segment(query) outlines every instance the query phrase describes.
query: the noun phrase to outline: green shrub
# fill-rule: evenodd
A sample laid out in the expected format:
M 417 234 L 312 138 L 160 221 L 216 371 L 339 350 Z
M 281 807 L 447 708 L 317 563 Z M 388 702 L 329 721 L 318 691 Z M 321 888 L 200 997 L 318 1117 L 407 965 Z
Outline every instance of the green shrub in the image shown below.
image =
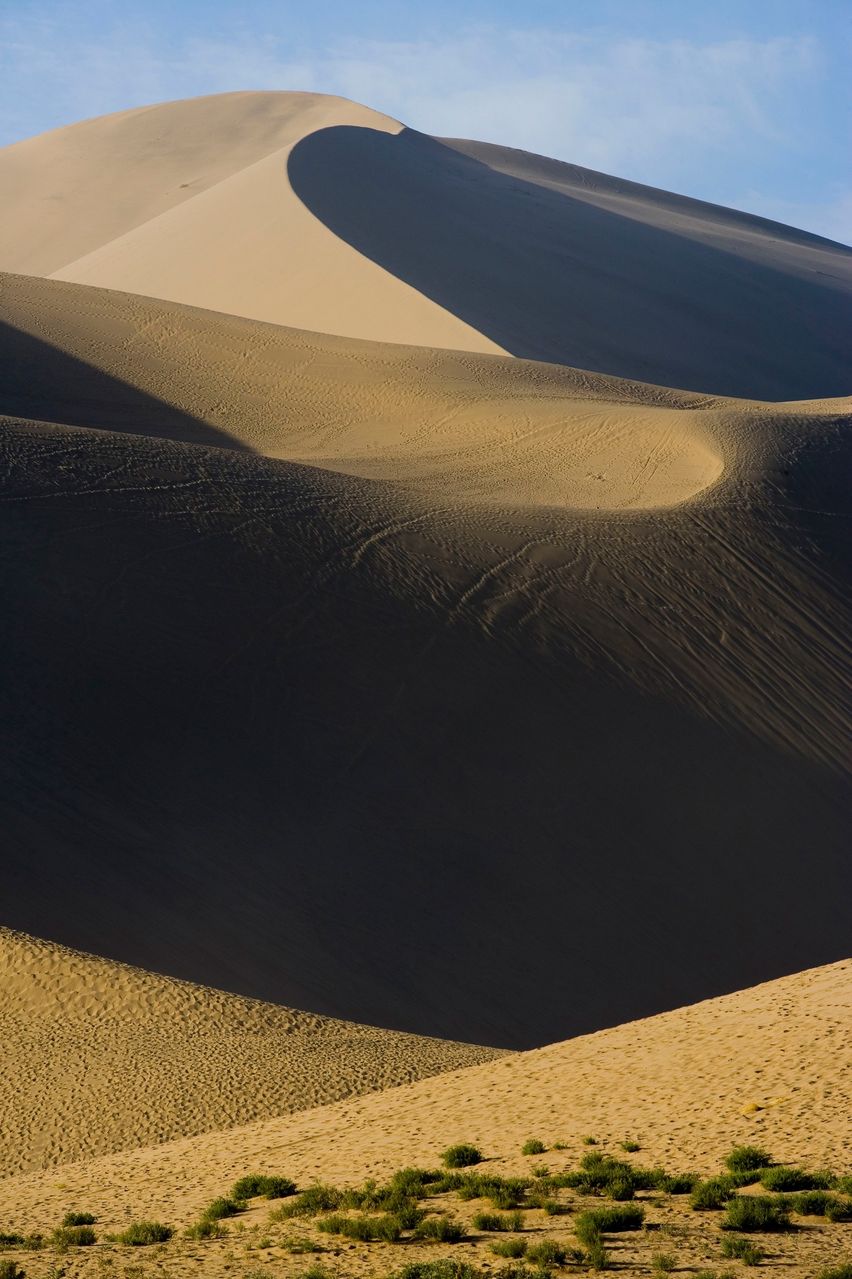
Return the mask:
M 440 1171 L 422 1169 L 414 1167 L 408 1167 L 396 1171 L 391 1177 L 388 1183 L 388 1189 L 416 1199 L 422 1198 L 430 1186 L 441 1180 L 447 1175 Z
M 527 1259 L 542 1268 L 559 1267 L 565 1266 L 568 1257 L 566 1249 L 555 1241 L 546 1239 L 527 1247 Z
M 699 1183 L 695 1186 L 690 1195 L 690 1206 L 696 1211 L 719 1210 L 733 1197 L 733 1189 L 729 1179 L 725 1177 L 715 1177 Z
M 838 1267 L 834 1267 L 821 1271 L 816 1279 L 852 1279 L 852 1261 L 849 1262 L 843 1263 Z
M 740 1260 L 747 1266 L 756 1266 L 765 1258 L 766 1253 L 750 1240 L 739 1238 L 727 1238 L 722 1240 L 721 1249 L 723 1257 Z
M 842 1175 L 832 1180 L 832 1187 L 838 1189 L 841 1193 L 852 1196 L 852 1174 L 848 1175 Z
M 90 1226 L 96 1224 L 96 1218 L 93 1214 L 84 1212 L 72 1212 L 65 1213 L 61 1223 L 61 1227 Z
M 633 1153 L 638 1152 L 641 1148 L 640 1144 L 634 1140 L 626 1140 L 621 1143 L 621 1149 L 629 1153 Z
M 441 1157 L 445 1167 L 452 1169 L 466 1168 L 483 1162 L 483 1155 L 476 1147 L 470 1144 L 461 1143 L 450 1147 L 444 1151 Z
M 338 1234 L 363 1242 L 372 1242 L 378 1240 L 389 1242 L 395 1242 L 400 1238 L 402 1231 L 395 1217 L 390 1215 L 380 1216 L 358 1216 L 348 1217 L 338 1213 L 320 1220 L 316 1223 L 317 1229 L 326 1233 Z
M 582 1138 L 582 1143 L 587 1146 L 594 1146 L 598 1144 L 596 1138 L 592 1136 L 586 1136 Z
M 675 1270 L 677 1266 L 677 1259 L 673 1254 L 667 1253 L 657 1253 L 652 1256 L 652 1265 L 655 1272 L 660 1273 L 669 1273 Z
M 26 1279 L 26 1272 L 11 1259 L 0 1259 L 0 1279 Z
M 701 1180 L 700 1176 L 696 1173 L 666 1174 L 661 1172 L 657 1180 L 657 1188 L 668 1194 L 676 1195 L 689 1194 L 698 1186 Z
M 507 1258 L 517 1259 L 525 1255 L 527 1248 L 527 1241 L 523 1239 L 515 1239 L 497 1240 L 490 1244 L 490 1250 L 496 1255 Z
M 218 1220 L 203 1218 L 185 1229 L 185 1237 L 192 1240 L 201 1240 L 220 1237 L 226 1232 Z
M 14 1247 L 23 1246 L 24 1242 L 24 1238 L 21 1234 L 0 1232 L 0 1247 Z
M 575 1224 L 579 1238 L 579 1228 L 581 1222 L 591 1223 L 600 1233 L 615 1232 L 641 1229 L 644 1221 L 644 1210 L 640 1207 L 633 1205 L 619 1207 L 602 1207 L 588 1210 L 578 1215 Z
M 704 1270 L 695 1273 L 692 1279 L 737 1279 L 733 1272 L 729 1271 L 718 1272 L 714 1270 Z
M 481 1279 L 480 1271 L 474 1266 L 466 1262 L 450 1258 L 441 1258 L 431 1261 L 422 1261 L 409 1263 L 394 1275 L 391 1279 Z
M 789 1208 L 802 1216 L 825 1216 L 829 1206 L 837 1202 L 836 1197 L 832 1194 L 823 1190 L 809 1190 L 798 1193 L 789 1199 Z
M 587 1243 L 585 1256 L 582 1261 L 591 1269 L 598 1272 L 612 1269 L 612 1262 L 601 1238 L 597 1238 Z
M 51 1241 L 56 1248 L 80 1247 L 93 1245 L 96 1241 L 96 1234 L 92 1227 L 88 1225 L 61 1227 L 54 1232 Z
M 738 1196 L 727 1202 L 725 1219 L 720 1223 L 723 1230 L 751 1232 L 771 1232 L 784 1231 L 792 1228 L 786 1205 L 765 1197 L 757 1196 Z
M 429 1216 L 416 1229 L 416 1237 L 420 1239 L 433 1240 L 446 1243 L 458 1243 L 466 1238 L 466 1230 L 461 1223 L 452 1218 L 443 1216 Z
M 852 1200 L 835 1199 L 826 1206 L 825 1213 L 826 1219 L 831 1222 L 847 1222 L 852 1220 Z
M 747 1172 L 764 1169 L 772 1163 L 772 1158 L 768 1153 L 755 1146 L 745 1145 L 733 1148 L 724 1161 L 727 1168 L 731 1173 Z
M 539 1139 L 535 1138 L 531 1138 L 526 1141 L 522 1147 L 521 1151 L 522 1155 L 527 1156 L 539 1155 L 546 1152 L 547 1148 L 545 1144 Z
M 782 1166 L 765 1167 L 760 1173 L 759 1180 L 764 1188 L 770 1191 L 789 1192 L 815 1189 L 813 1177 L 801 1169 Z
M 481 1212 L 474 1215 L 473 1224 L 475 1229 L 485 1232 L 514 1232 L 521 1231 L 524 1225 L 522 1212 L 517 1211 L 512 1212 L 498 1213 Z
M 244 1201 L 259 1197 L 263 1197 L 270 1200 L 287 1197 L 294 1194 L 296 1190 L 296 1184 L 288 1178 L 276 1175 L 254 1174 L 248 1174 L 237 1181 L 231 1191 L 231 1199 L 238 1201 Z
M 128 1246 L 144 1246 L 167 1242 L 174 1234 L 173 1228 L 154 1221 L 132 1222 L 118 1237 L 119 1242 Z
M 239 1201 L 231 1198 L 221 1197 L 211 1202 L 202 1214 L 205 1219 L 216 1221 L 237 1215 L 245 1211 L 246 1205 L 244 1201 Z
M 315 1216 L 320 1213 L 332 1211 L 340 1206 L 344 1193 L 331 1185 L 317 1184 L 307 1188 L 293 1199 L 282 1205 L 276 1211 L 273 1219 L 282 1220 L 298 1216 Z

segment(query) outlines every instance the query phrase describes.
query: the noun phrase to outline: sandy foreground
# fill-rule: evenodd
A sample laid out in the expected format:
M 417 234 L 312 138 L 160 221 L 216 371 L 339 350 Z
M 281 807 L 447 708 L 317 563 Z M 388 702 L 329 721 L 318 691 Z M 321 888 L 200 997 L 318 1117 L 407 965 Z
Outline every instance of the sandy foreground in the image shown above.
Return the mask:
M 354 1094 L 387 1087 L 496 1056 L 493 1050 L 387 1032 L 263 1003 L 163 977 L 0 929 L 0 1035 L 6 1047 L 0 1067 L 0 1175 L 163 1141 L 319 1105 Z
M 587 1135 L 617 1154 L 624 1139 L 639 1141 L 635 1163 L 711 1173 L 734 1143 L 758 1143 L 781 1161 L 848 1172 L 852 1023 L 852 967 L 845 961 L 615 1029 L 304 1112 L 251 1125 L 0 1181 L 0 1220 L 20 1230 L 46 1229 L 72 1206 L 96 1212 L 103 1230 L 120 1228 L 129 1220 L 149 1217 L 184 1226 L 246 1171 L 285 1172 L 303 1186 L 317 1180 L 351 1185 L 407 1165 L 433 1166 L 446 1146 L 458 1140 L 475 1141 L 488 1154 L 490 1170 L 520 1175 L 541 1162 L 554 1170 L 578 1165 Z M 288 1255 L 279 1242 L 294 1229 L 265 1226 L 272 1205 L 259 1203 L 228 1238 L 201 1245 L 175 1242 L 155 1256 L 168 1273 L 185 1273 L 204 1260 L 204 1273 L 239 1273 L 262 1262 L 274 1275 L 300 1272 L 312 1259 Z M 719 1260 L 717 1216 L 690 1212 L 683 1202 L 651 1198 L 645 1209 L 663 1233 L 634 1238 L 613 1236 L 614 1256 L 629 1275 L 649 1274 L 652 1251 L 673 1251 L 687 1268 Z M 806 1220 L 793 1236 L 759 1240 L 771 1248 L 771 1263 L 796 1279 L 849 1254 L 851 1226 Z M 385 1272 L 411 1258 L 415 1246 L 343 1245 L 343 1263 L 332 1256 L 334 1274 Z M 570 1220 L 530 1212 L 527 1228 L 547 1237 L 570 1239 Z M 520 1144 L 532 1135 L 566 1146 L 532 1160 L 520 1156 Z M 98 1248 L 74 1256 L 75 1273 L 96 1273 Z M 483 1238 L 461 1246 L 455 1255 L 488 1256 Z M 479 1205 L 452 1205 L 454 1212 L 466 1220 Z M 128 1250 L 112 1249 L 116 1260 L 128 1258 Z M 260 1239 L 277 1242 L 259 1250 Z

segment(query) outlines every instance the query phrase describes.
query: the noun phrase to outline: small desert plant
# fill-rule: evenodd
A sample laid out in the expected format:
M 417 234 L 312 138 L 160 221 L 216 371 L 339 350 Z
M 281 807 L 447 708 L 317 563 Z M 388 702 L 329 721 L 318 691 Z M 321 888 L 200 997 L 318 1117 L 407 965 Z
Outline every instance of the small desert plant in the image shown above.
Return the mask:
M 245 1211 L 246 1205 L 244 1201 L 225 1197 L 221 1197 L 212 1201 L 204 1211 L 202 1216 L 208 1220 L 216 1221 L 235 1216 Z
M 85 1212 L 76 1212 L 72 1211 L 65 1214 L 61 1223 L 62 1227 L 89 1226 L 96 1224 L 96 1218 L 93 1214 Z
M 827 1205 L 825 1212 L 826 1219 L 831 1222 L 847 1222 L 852 1220 L 852 1200 L 835 1199 Z
M 446 1149 L 441 1157 L 445 1167 L 452 1169 L 466 1168 L 483 1162 L 483 1156 L 477 1147 L 471 1144 L 459 1143 Z
M 652 1265 L 656 1274 L 666 1274 L 675 1270 L 677 1266 L 677 1259 L 672 1253 L 655 1253 L 652 1257 Z
M 634 1140 L 626 1140 L 621 1143 L 621 1149 L 629 1153 L 633 1153 L 638 1152 L 641 1148 L 640 1144 Z
M 852 1279 L 852 1260 L 838 1266 L 821 1271 L 816 1279 Z
M 825 1216 L 828 1207 L 838 1201 L 834 1195 L 824 1190 L 807 1190 L 790 1197 L 788 1201 L 790 1209 L 803 1216 Z
M 515 1210 L 514 1212 L 498 1213 L 481 1212 L 474 1215 L 473 1224 L 475 1229 L 485 1232 L 515 1232 L 523 1230 L 523 1216 L 521 1212 Z
M 602 1207 L 588 1210 L 578 1215 L 575 1222 L 575 1229 L 582 1242 L 585 1242 L 580 1233 L 581 1223 L 593 1226 L 601 1233 L 616 1232 L 641 1229 L 644 1221 L 644 1209 L 633 1204 L 620 1207 Z
M 506 1258 L 517 1259 L 523 1257 L 527 1250 L 527 1241 L 523 1239 L 508 1239 L 492 1242 L 489 1249 L 496 1255 Z
M 294 1182 L 288 1178 L 276 1175 L 250 1174 L 239 1179 L 235 1184 L 231 1192 L 231 1199 L 238 1201 L 243 1201 L 259 1197 L 270 1199 L 282 1198 L 295 1194 L 296 1186 Z
M 186 1228 L 185 1234 L 186 1238 L 193 1240 L 201 1240 L 220 1237 L 226 1232 L 219 1221 L 207 1218 L 202 1219 Z
M 18 1247 L 24 1245 L 24 1236 L 16 1233 L 0 1232 L 0 1247 Z
M 431 1216 L 422 1221 L 415 1231 L 417 1238 L 447 1243 L 458 1243 L 466 1238 L 466 1230 L 461 1223 L 452 1218 L 443 1216 Z
M 765 1197 L 757 1196 L 738 1196 L 727 1202 L 725 1219 L 720 1223 L 723 1230 L 750 1232 L 776 1232 L 791 1229 L 788 1210 L 784 1204 Z
M 409 1263 L 394 1275 L 392 1279 L 481 1279 L 480 1272 L 469 1263 L 451 1258 L 441 1258 L 433 1261 L 424 1261 Z
M 759 1177 L 760 1184 L 767 1190 L 783 1192 L 800 1191 L 815 1189 L 814 1180 L 812 1176 L 800 1169 L 782 1166 L 772 1166 L 762 1170 Z
M 766 1256 L 765 1251 L 748 1239 L 730 1237 L 722 1240 L 721 1247 L 722 1255 L 726 1258 L 741 1260 L 746 1266 L 757 1266 Z
M 132 1222 L 118 1237 L 119 1242 L 128 1246 L 144 1246 L 167 1242 L 174 1233 L 173 1228 L 154 1221 Z
M 320 1263 L 314 1262 L 302 1274 L 301 1279 L 335 1279 L 335 1273 Z
M 62 1249 L 70 1247 L 87 1246 L 93 1245 L 96 1241 L 95 1231 L 88 1225 L 80 1225 L 76 1226 L 62 1226 L 54 1232 L 51 1241 L 55 1247 Z
M 332 1211 L 339 1207 L 343 1198 L 343 1192 L 331 1185 L 317 1184 L 307 1188 L 294 1198 L 277 1209 L 273 1219 L 282 1220 L 296 1216 L 314 1216 L 320 1213 Z
M 523 1145 L 521 1151 L 522 1155 L 527 1156 L 539 1155 L 545 1153 L 547 1149 L 546 1145 L 538 1138 L 530 1138 Z
M 586 1264 L 593 1271 L 603 1271 L 611 1269 L 612 1263 L 609 1255 L 600 1236 L 587 1242 L 582 1264 Z
M 371 1216 L 348 1217 L 340 1214 L 336 1214 L 317 1221 L 317 1229 L 327 1233 L 338 1234 L 363 1242 L 372 1242 L 376 1240 L 395 1242 L 400 1238 L 402 1231 L 396 1219 L 389 1215 L 379 1217 Z
M 2 1259 L 0 1262 L 0 1279 L 26 1279 L 26 1272 L 11 1259 Z
M 733 1190 L 729 1179 L 724 1177 L 716 1177 L 698 1183 L 690 1194 L 690 1206 L 696 1211 L 717 1210 L 723 1208 L 733 1195 Z
M 662 1173 L 658 1180 L 657 1187 L 666 1193 L 675 1195 L 690 1194 L 699 1184 L 701 1180 L 700 1176 L 695 1173 L 669 1174 Z
M 837 1189 L 842 1193 L 852 1196 L 852 1174 L 847 1175 L 842 1175 L 832 1179 L 832 1187 Z
M 544 1269 L 551 1267 L 561 1267 L 565 1265 L 568 1258 L 567 1250 L 555 1241 L 546 1239 L 527 1247 L 527 1259 Z
M 733 1173 L 747 1172 L 764 1169 L 772 1163 L 772 1157 L 766 1151 L 754 1146 L 744 1145 L 733 1148 L 724 1161 L 728 1170 Z
M 587 1146 L 594 1146 L 598 1144 L 596 1138 L 592 1136 L 586 1136 L 582 1138 L 582 1143 Z

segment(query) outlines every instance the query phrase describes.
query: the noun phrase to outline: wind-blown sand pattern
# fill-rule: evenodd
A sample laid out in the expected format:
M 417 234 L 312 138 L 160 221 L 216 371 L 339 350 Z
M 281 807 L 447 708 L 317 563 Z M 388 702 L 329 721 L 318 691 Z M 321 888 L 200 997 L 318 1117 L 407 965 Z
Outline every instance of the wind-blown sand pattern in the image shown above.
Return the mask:
M 0 1176 L 154 1143 L 307 1108 L 490 1059 L 495 1050 L 420 1038 L 332 1020 L 170 979 L 80 953 L 0 928 L 0 1036 L 5 1047 L 0 1066 Z
M 130 1215 L 186 1224 L 246 1171 L 285 1172 L 303 1186 L 316 1180 L 350 1185 L 404 1166 L 433 1166 L 446 1146 L 459 1139 L 477 1142 L 492 1160 L 486 1168 L 506 1174 L 529 1173 L 530 1161 L 520 1157 L 520 1145 L 532 1135 L 566 1142 L 566 1152 L 543 1155 L 545 1164 L 577 1166 L 586 1134 L 595 1136 L 603 1149 L 616 1150 L 625 1136 L 640 1140 L 642 1165 L 712 1173 L 735 1142 L 758 1143 L 784 1162 L 848 1169 L 848 1118 L 852 1104 L 852 964 L 846 961 L 601 1033 L 279 1119 L 0 1181 L 0 1219 L 27 1230 L 57 1219 L 71 1204 L 96 1210 L 104 1229 L 122 1227 Z M 792 1239 L 771 1242 L 784 1260 L 784 1273 L 800 1279 L 837 1257 L 838 1228 L 830 1235 L 812 1223 Z M 674 1243 L 680 1256 L 687 1246 L 695 1262 L 715 1254 L 701 1251 L 717 1225 L 686 1211 L 675 1239 L 659 1235 L 655 1248 Z M 218 1273 L 232 1240 L 205 1252 L 205 1273 Z M 346 1267 L 368 1274 L 372 1258 L 346 1253 Z M 399 1265 L 399 1252 L 390 1248 L 379 1257 L 386 1270 Z M 247 1221 L 261 1223 L 269 1211 L 265 1204 Z M 559 1231 L 559 1219 L 545 1222 L 549 1236 Z M 284 1274 L 293 1260 L 277 1258 Z M 634 1241 L 616 1239 L 629 1253 Z

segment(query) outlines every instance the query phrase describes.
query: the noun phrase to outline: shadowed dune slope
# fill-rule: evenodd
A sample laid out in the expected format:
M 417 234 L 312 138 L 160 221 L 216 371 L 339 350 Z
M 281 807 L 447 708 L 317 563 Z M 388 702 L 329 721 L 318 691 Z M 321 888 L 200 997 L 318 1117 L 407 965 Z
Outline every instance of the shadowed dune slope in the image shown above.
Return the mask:
M 6 925 L 160 971 L 331 1015 L 479 1042 L 526 1046 L 614 1023 L 839 957 L 848 948 L 849 616 L 843 530 L 848 517 L 849 401 L 779 405 L 713 400 L 521 361 L 333 340 L 56 282 L 8 280 L 3 287 L 6 338 L 33 374 L 4 376 L 2 566 L 5 584 L 1 792 Z M 134 436 L 111 430 L 110 397 L 125 383 L 135 397 Z M 238 450 L 185 441 L 199 423 Z M 100 431 L 81 426 L 80 385 Z M 37 341 L 64 357 L 40 362 Z
M 0 1176 L 159 1142 L 304 1109 L 491 1059 L 495 1050 L 388 1032 L 242 998 L 142 971 L 0 928 L 0 1035 L 5 1046 L 0 1073 Z
M 297 327 L 358 337 L 535 358 L 707 393 L 782 399 L 848 394 L 851 388 L 848 352 L 852 331 L 852 249 L 761 219 L 506 148 L 425 137 L 384 116 L 341 99 L 300 93 L 238 93 L 164 104 L 91 120 L 14 145 L 0 152 L 3 224 L 0 234 L 0 268 L 120 289 Z
M 344 1186 L 406 1166 L 434 1167 L 443 1148 L 461 1139 L 475 1141 L 489 1157 L 488 1171 L 529 1175 L 530 1161 L 520 1157 L 521 1142 L 533 1135 L 567 1144 L 564 1152 L 549 1152 L 543 1160 L 553 1168 L 578 1165 L 584 1135 L 594 1134 L 602 1149 L 616 1152 L 624 1137 L 641 1139 L 640 1164 L 711 1174 L 734 1143 L 758 1143 L 782 1162 L 843 1170 L 848 1167 L 848 1117 L 852 1095 L 852 967 L 847 960 L 656 1017 L 397 1088 L 257 1124 L 63 1167 L 61 1187 L 50 1173 L 0 1180 L 0 1215 L 20 1229 L 33 1229 L 60 1218 L 69 1203 L 90 1205 L 106 1229 L 125 1224 L 127 1211 L 183 1225 L 248 1169 L 287 1173 L 303 1186 L 316 1180 Z M 813 1274 L 814 1269 L 797 1269 L 807 1252 L 808 1235 L 821 1235 L 809 1225 L 789 1262 L 795 1276 Z

